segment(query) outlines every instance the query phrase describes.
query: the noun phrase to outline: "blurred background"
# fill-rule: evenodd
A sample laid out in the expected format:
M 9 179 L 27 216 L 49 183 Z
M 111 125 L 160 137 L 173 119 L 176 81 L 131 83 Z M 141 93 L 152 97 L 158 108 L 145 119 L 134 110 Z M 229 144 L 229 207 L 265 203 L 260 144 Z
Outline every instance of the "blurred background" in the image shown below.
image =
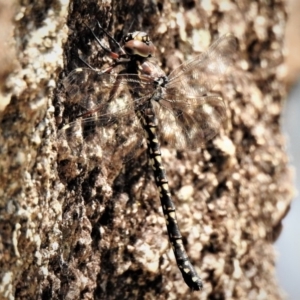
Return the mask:
M 287 63 L 287 74 L 286 78 L 289 89 L 289 93 L 282 119 L 282 129 L 286 137 L 287 150 L 290 158 L 290 163 L 295 171 L 295 185 L 297 192 L 296 196 L 292 204 L 289 212 L 283 221 L 283 230 L 275 245 L 278 254 L 277 265 L 277 275 L 279 283 L 287 295 L 287 299 L 292 300 L 296 300 L 300 299 L 300 211 L 300 198 L 299 194 L 300 188 L 300 100 L 300 20 L 299 16 L 300 10 L 300 0 L 288 0 L 288 9 L 289 15 L 286 30 L 286 40 L 285 42 L 287 54 L 286 65 Z

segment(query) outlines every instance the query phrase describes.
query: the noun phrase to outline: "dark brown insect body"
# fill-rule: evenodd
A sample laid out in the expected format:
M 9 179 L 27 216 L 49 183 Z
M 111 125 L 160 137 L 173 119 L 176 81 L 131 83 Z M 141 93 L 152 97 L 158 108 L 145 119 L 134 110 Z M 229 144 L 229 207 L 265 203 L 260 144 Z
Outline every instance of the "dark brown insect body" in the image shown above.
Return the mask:
M 159 102 L 165 97 L 165 89 L 168 79 L 163 71 L 156 65 L 143 58 L 139 58 L 131 61 L 127 71 L 138 74 L 141 81 L 147 82 L 151 85 L 154 85 L 155 92 L 148 98 L 135 92 L 135 84 L 131 84 L 131 92 L 134 99 L 142 98 L 141 102 L 136 101 L 136 113 L 140 118 L 142 126 L 147 134 L 148 154 L 154 173 L 155 181 L 158 188 L 161 203 L 166 221 L 169 239 L 173 249 L 177 263 L 185 281 L 190 288 L 194 290 L 198 290 L 202 289 L 202 281 L 190 262 L 183 245 L 182 238 L 177 222 L 175 208 L 170 192 L 165 170 L 162 164 L 160 146 L 157 133 L 158 131 L 158 124 L 152 102 L 154 101 Z M 142 41 L 134 45 L 138 49 L 145 49 L 145 53 L 149 52 Z M 123 48 L 127 49 L 128 47 L 126 42 Z M 140 50 L 139 55 L 144 53 Z M 139 93 L 144 91 L 138 89 Z
M 225 35 L 213 44 L 208 51 L 181 65 L 168 76 L 161 69 L 151 58 L 155 49 L 147 34 L 142 32 L 136 32 L 126 35 L 121 46 L 105 31 L 99 26 L 120 48 L 120 54 L 114 53 L 103 45 L 91 30 L 99 45 L 110 54 L 115 61 L 113 65 L 105 70 L 97 70 L 88 65 L 89 69 L 77 69 L 70 73 L 64 82 L 67 93 L 73 98 L 80 98 L 80 104 L 88 108 L 88 114 L 98 111 L 100 115 L 97 120 L 100 130 L 114 124 L 119 120 L 139 120 L 141 126 L 136 126 L 136 131 L 143 129 L 147 136 L 148 154 L 154 173 L 155 181 L 158 188 L 161 203 L 166 221 L 169 238 L 179 268 L 187 285 L 193 290 L 201 290 L 202 282 L 191 263 L 184 248 L 180 231 L 177 223 L 175 209 L 171 196 L 165 170 L 162 163 L 159 141 L 166 140 L 171 145 L 181 148 L 188 147 L 195 148 L 216 135 L 225 117 L 225 110 L 223 101 L 220 96 L 210 93 L 212 88 L 224 74 L 227 66 L 231 61 L 231 57 L 236 48 L 235 38 L 230 35 Z M 120 107 L 120 103 L 115 101 L 117 92 L 120 88 L 130 93 L 131 102 L 127 102 Z M 119 65 L 124 66 L 123 71 L 117 74 L 113 74 L 114 68 Z M 90 87 L 95 81 L 100 87 Z M 82 87 L 82 82 L 88 83 L 86 87 Z M 87 103 L 92 101 L 92 109 Z M 101 137 L 105 136 L 102 131 Z

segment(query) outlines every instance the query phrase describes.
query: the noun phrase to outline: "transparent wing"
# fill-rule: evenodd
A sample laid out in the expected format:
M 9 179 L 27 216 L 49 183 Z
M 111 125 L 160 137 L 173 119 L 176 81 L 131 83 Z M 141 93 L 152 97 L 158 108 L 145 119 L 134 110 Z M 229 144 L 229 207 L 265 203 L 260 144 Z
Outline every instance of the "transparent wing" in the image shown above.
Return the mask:
M 226 118 L 226 110 L 222 97 L 215 95 L 209 95 L 196 98 L 180 98 L 184 100 L 174 99 L 160 101 L 160 105 L 156 104 L 155 109 L 159 125 L 159 138 L 166 141 L 178 149 L 182 149 L 188 147 L 194 149 L 202 145 L 207 141 L 213 138 L 218 133 Z
M 58 140 L 61 145 L 67 143 L 70 148 L 71 154 L 78 156 L 84 148 L 88 148 L 90 153 L 96 149 L 110 153 L 116 153 L 125 160 L 130 159 L 133 155 L 135 148 L 139 147 L 143 140 L 143 132 L 138 119 L 135 114 L 135 107 L 137 103 L 146 103 L 146 99 L 150 99 L 153 92 L 153 84 L 149 84 L 148 80 L 142 81 L 136 74 L 110 74 L 98 72 L 93 70 L 80 68 L 73 71 L 64 79 L 63 84 L 66 92 L 67 102 L 66 107 L 70 109 L 75 105 L 81 107 L 81 117 L 63 127 L 58 134 Z M 129 84 L 136 94 L 143 92 L 143 96 L 137 99 L 133 100 L 128 88 Z
M 232 62 L 237 46 L 235 37 L 228 33 L 220 38 L 211 45 L 207 51 L 184 63 L 174 70 L 169 76 L 168 93 L 173 94 L 182 93 L 183 89 L 185 95 L 192 97 L 199 97 L 209 93 L 221 80 Z
M 207 51 L 180 66 L 171 73 L 169 77 L 169 81 L 166 86 L 165 97 L 160 103 L 159 108 L 156 104 L 156 110 L 160 125 L 160 131 L 161 139 L 164 139 L 178 148 L 188 147 L 195 148 L 200 145 L 211 139 L 218 133 L 226 118 L 226 109 L 222 97 L 215 94 L 212 91 L 216 84 L 220 83 L 232 61 L 236 47 L 236 42 L 235 37 L 229 34 L 222 37 L 214 43 L 211 46 Z
M 154 91 L 153 78 L 146 75 L 141 80 L 141 76 L 134 74 L 124 74 L 104 73 L 90 69 L 84 68 L 79 68 L 74 70 L 64 79 L 63 83 L 69 103 L 74 104 L 78 104 L 88 112 L 92 113 L 96 111 L 101 112 L 101 115 L 110 115 L 114 114 L 116 116 L 120 115 L 120 117 L 125 113 L 132 113 L 136 105 L 135 101 L 145 103 L 144 97 L 150 99 Z M 143 95 L 138 99 L 132 101 L 129 91 L 129 87 L 136 94 Z

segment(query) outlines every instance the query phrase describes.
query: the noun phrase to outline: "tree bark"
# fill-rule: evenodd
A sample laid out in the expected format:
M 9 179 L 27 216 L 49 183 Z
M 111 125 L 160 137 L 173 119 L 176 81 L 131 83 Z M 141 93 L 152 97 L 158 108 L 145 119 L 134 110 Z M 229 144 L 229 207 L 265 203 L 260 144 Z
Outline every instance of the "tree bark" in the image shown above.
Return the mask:
M 286 15 L 284 1 L 269 2 L 189 1 L 144 0 L 112 1 L 80 0 L 66 4 L 62 1 L 38 1 L 19 5 L 16 12 L 15 37 L 19 67 L 4 80 L 2 95 L 10 98 L 10 104 L 1 112 L 0 159 L 0 196 L 1 272 L 0 299 L 276 299 L 283 298 L 274 270 L 275 258 L 273 244 L 280 232 L 282 220 L 289 208 L 293 193 L 292 180 L 280 126 L 280 118 L 286 91 L 282 76 L 284 58 L 283 43 Z M 118 40 L 129 31 L 141 30 L 148 32 L 157 48 L 156 56 L 167 74 L 177 64 L 206 49 L 216 37 L 231 32 L 237 37 L 239 46 L 229 75 L 220 89 L 227 105 L 228 124 L 215 139 L 195 151 L 188 150 L 178 151 L 170 147 L 163 148 L 163 157 L 171 189 L 177 208 L 177 215 L 189 257 L 204 281 L 204 290 L 195 292 L 190 291 L 183 281 L 170 248 L 152 172 L 148 166 L 145 151 L 140 151 L 136 158 L 125 162 L 114 152 L 92 158 L 89 152 L 77 157 L 69 157 L 57 144 L 57 129 L 79 114 L 78 107 L 70 107 L 61 80 L 74 68 L 83 66 L 82 58 L 94 67 L 101 68 L 106 61 L 103 52 L 87 27 L 96 24 L 96 19 Z

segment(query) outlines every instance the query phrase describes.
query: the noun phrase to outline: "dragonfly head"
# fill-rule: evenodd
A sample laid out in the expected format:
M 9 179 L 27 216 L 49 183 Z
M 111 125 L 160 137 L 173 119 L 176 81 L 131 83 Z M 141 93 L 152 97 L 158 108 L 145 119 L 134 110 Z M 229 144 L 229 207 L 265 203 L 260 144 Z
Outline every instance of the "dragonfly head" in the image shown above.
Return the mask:
M 127 54 L 130 55 L 134 55 L 146 58 L 152 56 L 155 51 L 155 47 L 150 39 L 149 35 L 147 33 L 139 31 L 137 31 L 132 33 L 128 33 L 123 39 L 123 47 Z

